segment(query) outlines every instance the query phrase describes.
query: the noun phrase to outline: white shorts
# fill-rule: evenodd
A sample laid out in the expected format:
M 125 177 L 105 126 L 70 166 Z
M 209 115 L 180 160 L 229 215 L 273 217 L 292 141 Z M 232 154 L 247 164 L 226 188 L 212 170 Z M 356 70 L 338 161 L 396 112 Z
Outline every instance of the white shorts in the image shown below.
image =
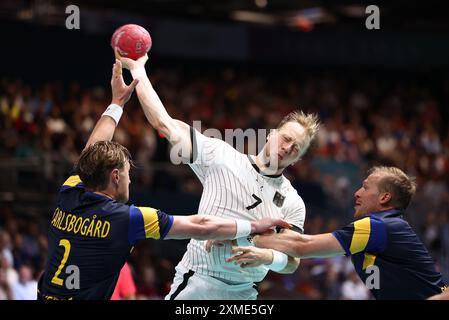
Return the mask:
M 176 272 L 170 292 L 165 298 L 165 300 L 256 300 L 258 294 L 256 285 L 252 282 L 240 284 L 228 284 L 210 276 L 197 274 L 180 265 L 176 266 Z

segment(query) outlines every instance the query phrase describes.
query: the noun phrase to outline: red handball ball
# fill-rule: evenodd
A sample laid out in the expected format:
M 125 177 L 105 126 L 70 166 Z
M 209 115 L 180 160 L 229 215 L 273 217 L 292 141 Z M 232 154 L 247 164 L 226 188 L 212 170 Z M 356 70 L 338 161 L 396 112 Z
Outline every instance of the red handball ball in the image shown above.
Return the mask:
M 138 25 L 134 24 L 128 24 L 120 27 L 115 31 L 112 37 L 111 42 L 111 46 L 114 50 L 116 47 L 118 51 L 121 56 L 136 60 L 141 57 L 145 55 L 150 49 L 152 45 L 152 40 L 150 35 L 146 29 Z

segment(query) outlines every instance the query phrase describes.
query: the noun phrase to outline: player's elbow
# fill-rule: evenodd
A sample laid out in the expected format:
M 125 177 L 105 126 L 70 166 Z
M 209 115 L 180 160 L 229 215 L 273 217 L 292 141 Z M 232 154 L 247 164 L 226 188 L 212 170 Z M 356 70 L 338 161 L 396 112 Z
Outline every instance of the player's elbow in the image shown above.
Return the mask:
M 152 124 L 153 128 L 160 134 L 166 136 L 169 130 L 168 127 L 167 123 L 161 119 L 154 119 L 151 124 Z
M 171 118 L 166 118 L 168 119 L 158 119 L 153 126 L 157 131 L 160 135 L 164 136 L 171 144 L 175 144 L 181 141 L 183 136 L 182 132 L 176 122 L 176 121 Z

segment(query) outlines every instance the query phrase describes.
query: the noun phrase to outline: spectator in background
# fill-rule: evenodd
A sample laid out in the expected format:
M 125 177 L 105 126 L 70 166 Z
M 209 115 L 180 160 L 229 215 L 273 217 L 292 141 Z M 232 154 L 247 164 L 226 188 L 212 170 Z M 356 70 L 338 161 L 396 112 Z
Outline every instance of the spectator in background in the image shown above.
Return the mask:
M 0 300 L 12 300 L 13 298 L 12 294 L 11 289 L 8 282 L 6 269 L 2 268 L 1 264 L 0 266 Z
M 130 267 L 128 263 L 125 263 L 121 271 L 114 291 L 111 297 L 111 300 L 135 300 L 136 296 L 136 288 Z
M 155 269 L 150 265 L 145 265 L 140 269 L 142 269 L 141 274 L 141 279 L 138 283 L 137 294 L 140 299 L 161 299 L 163 298 L 156 284 L 155 273 Z
M 344 281 L 341 290 L 342 300 L 365 300 L 369 299 L 370 295 L 369 291 L 364 284 L 360 279 L 355 271 L 353 271 L 348 274 L 348 277 L 346 281 Z
M 19 270 L 19 280 L 12 288 L 14 300 L 37 300 L 37 281 L 33 279 L 33 271 L 31 267 L 27 265 L 22 265 Z
M 6 257 L 0 254 L 0 270 L 2 274 L 3 272 L 4 281 L 6 281 L 6 285 L 4 285 L 10 289 L 12 289 L 18 281 L 19 276 L 18 275 L 17 271 L 14 269 L 12 265 Z
M 449 83 L 442 84 L 438 77 L 432 77 L 432 81 L 421 82 L 410 78 L 390 77 L 378 81 L 375 75 L 368 77 L 343 78 L 330 71 L 317 77 L 304 71 L 299 79 L 297 75 L 279 76 L 274 84 L 264 69 L 263 73 L 232 69 L 214 70 L 214 75 L 196 66 L 181 68 L 159 68 L 155 67 L 153 78 L 169 113 L 186 122 L 201 119 L 205 127 L 212 127 L 222 130 L 229 128 L 273 127 L 286 111 L 295 106 L 308 107 L 307 111 L 318 112 L 324 124 L 310 153 L 295 170 L 289 170 L 289 179 L 310 206 L 305 228 L 309 234 L 328 232 L 349 221 L 350 213 L 346 208 L 351 199 L 348 188 L 355 187 L 338 177 L 350 176 L 339 170 L 342 164 L 351 164 L 357 176 L 369 166 L 387 162 L 401 167 L 417 177 L 421 189 L 417 199 L 412 203 L 406 218 L 431 250 L 443 273 L 449 274 L 449 139 L 447 103 L 449 99 Z M 1 78 L 0 83 L 0 160 L 11 163 L 11 167 L 1 167 L 0 194 L 22 192 L 29 184 L 12 185 L 13 166 L 40 158 L 39 169 L 43 168 L 48 191 L 57 188 L 58 170 L 65 173 L 82 148 L 109 99 L 108 94 L 97 94 L 97 88 L 84 88 L 77 81 L 66 86 L 61 82 L 42 82 L 37 86 L 13 79 Z M 140 170 L 132 177 L 134 188 L 142 192 L 157 191 L 173 193 L 182 190 L 197 196 L 201 194 L 202 186 L 190 172 L 164 169 L 162 161 L 168 157 L 167 143 L 150 128 L 142 129 L 139 121 L 145 117 L 136 101 L 131 99 L 114 138 L 133 150 Z M 3 268 L 0 256 L 0 270 L 11 284 L 17 280 L 17 271 L 21 264 L 36 262 L 35 248 L 26 243 L 28 237 L 37 238 L 29 228 L 30 220 L 20 221 L 24 212 L 2 202 L 0 206 L 0 240 L 0 252 L 7 256 L 7 271 Z M 321 285 L 321 296 L 306 286 L 316 285 L 310 273 L 298 274 L 291 276 L 292 286 L 310 293 L 306 298 L 335 298 L 335 289 L 339 294 L 349 268 L 353 270 L 351 261 L 343 257 L 344 264 L 349 266 L 338 269 L 339 262 L 332 259 L 333 267 L 326 267 L 326 277 L 337 279 L 331 289 Z M 143 268 L 138 259 L 133 263 L 138 286 L 142 286 L 140 279 L 147 278 L 149 297 L 156 298 L 165 294 L 158 284 L 161 280 L 159 264 L 166 257 L 152 256 L 154 267 Z M 267 282 L 260 297 L 289 298 L 283 295 L 293 292 L 278 290 Z M 44 261 L 47 251 L 46 232 L 40 229 L 39 250 Z M 338 222 L 324 230 L 323 219 L 324 212 L 331 212 Z M 171 283 L 173 267 L 171 263 L 166 269 L 167 278 Z M 45 218 L 49 211 L 36 211 Z M 301 268 L 310 267 L 303 260 Z M 324 216 L 324 223 L 328 222 L 329 217 Z M 159 276 L 154 281 L 154 271 Z M 34 270 L 42 270 L 36 264 Z
M 8 232 L 1 230 L 0 231 L 0 256 L 2 256 L 6 259 L 8 260 L 9 265 L 13 265 L 14 260 L 13 259 L 12 247 L 11 238 Z

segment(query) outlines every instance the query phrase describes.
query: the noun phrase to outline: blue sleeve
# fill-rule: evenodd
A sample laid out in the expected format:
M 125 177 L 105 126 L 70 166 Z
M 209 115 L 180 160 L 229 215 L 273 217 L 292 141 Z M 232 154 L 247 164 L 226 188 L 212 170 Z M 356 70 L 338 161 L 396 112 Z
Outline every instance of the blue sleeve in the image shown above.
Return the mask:
M 347 257 L 348 256 L 361 252 L 366 252 L 379 253 L 385 250 L 387 239 L 386 227 L 383 221 L 374 218 L 366 217 L 355 222 L 343 228 L 332 233 L 345 251 Z
M 350 246 L 354 231 L 354 225 L 353 223 L 349 225 L 348 225 L 341 229 L 333 232 L 333 236 L 337 239 L 344 250 L 346 256 L 350 256 L 351 254 L 350 250 Z
M 371 226 L 371 232 L 370 237 L 365 250 L 366 251 L 374 253 L 380 253 L 384 251 L 386 247 L 387 243 L 387 229 L 385 224 L 382 220 L 374 218 L 370 218 Z
M 60 190 L 60 192 L 64 191 L 71 188 L 79 188 L 84 189 L 84 185 L 81 180 L 77 172 L 76 168 L 73 168 L 70 172 L 69 176 L 65 181 L 61 187 Z
M 173 225 L 173 216 L 167 214 L 160 210 L 148 207 L 138 207 L 131 205 L 129 215 L 130 213 L 129 228 L 128 239 L 131 245 L 133 245 L 139 241 L 150 238 L 163 240 Z

